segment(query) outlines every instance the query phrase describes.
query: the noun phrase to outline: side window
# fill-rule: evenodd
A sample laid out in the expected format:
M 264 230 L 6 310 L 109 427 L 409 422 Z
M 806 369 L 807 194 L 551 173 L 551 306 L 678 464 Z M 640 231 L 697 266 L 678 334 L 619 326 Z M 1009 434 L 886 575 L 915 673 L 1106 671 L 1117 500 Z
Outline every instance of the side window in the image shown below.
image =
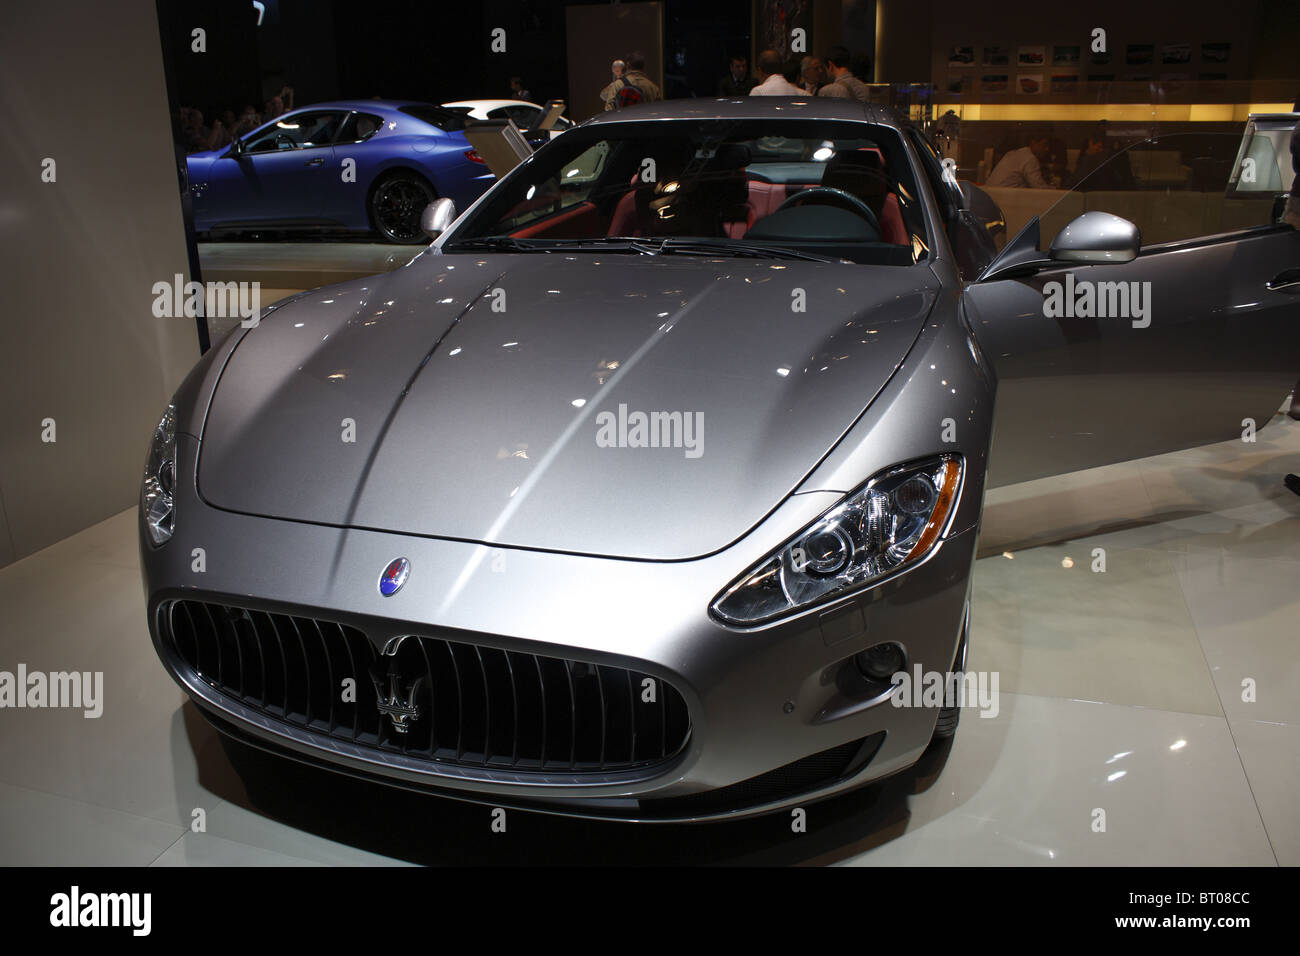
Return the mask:
M 331 144 L 345 114 L 331 111 L 319 111 L 293 114 L 283 116 L 251 137 L 245 144 L 246 151 L 252 153 L 269 152 L 309 148 Z
M 600 141 L 564 165 L 559 175 L 534 184 L 526 193 L 527 198 L 508 211 L 506 215 L 496 226 L 496 231 L 511 232 L 567 209 L 590 198 L 594 199 L 596 190 L 607 167 L 610 148 L 609 141 Z M 627 188 L 625 183 L 620 189 Z
M 505 106 L 493 109 L 487 114 L 490 119 L 511 119 L 522 131 L 531 127 L 538 121 L 540 111 L 530 106 Z
M 1199 132 L 1165 135 L 1115 147 L 1094 135 L 1080 150 L 1071 190 L 1041 214 L 1041 243 L 1044 249 L 1067 223 L 1086 211 L 1104 211 L 1133 222 L 1140 230 L 1143 247 L 1237 232 L 1272 223 L 1275 198 L 1285 193 L 1290 169 L 1289 155 L 1278 156 L 1278 144 L 1271 138 L 1238 133 Z
M 336 142 L 343 143 L 356 143 L 365 141 L 374 135 L 383 125 L 383 119 L 376 115 L 357 112 L 352 112 L 347 118 L 343 125 Z
M 909 127 L 907 134 L 918 154 L 945 223 L 951 223 L 961 205 L 954 194 L 958 189 L 955 175 L 951 180 L 946 177 L 941 158 L 928 139 L 917 130 Z
M 515 106 L 507 109 L 508 116 L 522 129 L 528 129 L 535 125 L 541 118 L 541 111 L 530 106 Z
M 1292 187 L 1295 174 L 1292 153 L 1292 137 L 1297 119 L 1294 115 L 1275 115 L 1250 117 L 1243 135 L 1228 186 L 1227 198 L 1254 198 L 1263 192 L 1271 199 L 1280 193 L 1289 192 Z

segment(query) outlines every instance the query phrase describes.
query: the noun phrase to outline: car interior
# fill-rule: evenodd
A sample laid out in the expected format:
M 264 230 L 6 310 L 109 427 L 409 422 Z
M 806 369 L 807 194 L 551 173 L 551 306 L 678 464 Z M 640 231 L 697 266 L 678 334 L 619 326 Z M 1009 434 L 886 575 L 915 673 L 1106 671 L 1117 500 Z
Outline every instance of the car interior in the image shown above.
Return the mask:
M 910 264 L 925 253 L 923 225 L 902 146 L 892 131 L 869 140 L 858 127 L 849 138 L 728 135 L 712 142 L 707 136 L 635 136 L 572 140 L 566 153 L 520 182 L 525 193 L 509 189 L 499 215 L 490 208 L 469 227 L 472 234 L 539 240 L 691 237 L 769 242 L 851 260 Z

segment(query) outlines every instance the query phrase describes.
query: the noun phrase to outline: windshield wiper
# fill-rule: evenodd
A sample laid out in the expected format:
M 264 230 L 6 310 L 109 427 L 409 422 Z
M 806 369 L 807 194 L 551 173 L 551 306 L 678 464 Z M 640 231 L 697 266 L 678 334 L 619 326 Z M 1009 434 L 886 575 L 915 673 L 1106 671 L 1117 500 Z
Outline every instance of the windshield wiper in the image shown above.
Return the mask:
M 482 249 L 496 251 L 525 252 L 548 251 L 550 247 L 542 241 L 523 239 L 506 236 L 496 236 L 467 239 L 455 242 L 443 248 L 444 252 L 466 249 Z
M 727 255 L 741 257 L 793 259 L 822 262 L 836 262 L 843 261 L 836 257 L 829 257 L 784 247 L 764 245 L 745 240 L 668 238 L 659 243 L 659 254 L 670 254 Z
M 582 239 L 556 240 L 557 246 L 565 251 L 588 251 L 593 249 L 618 252 L 634 252 L 647 255 L 656 254 L 659 250 L 659 243 L 633 237 L 611 236 L 609 237 L 594 237 Z
M 584 239 L 522 239 L 506 236 L 490 236 L 463 240 L 447 245 L 443 251 L 454 251 L 474 249 L 515 252 L 536 252 L 599 251 L 630 252 L 650 255 L 659 252 L 659 243 L 645 241 L 630 237 L 595 237 Z
M 478 249 L 512 252 L 594 251 L 629 252 L 647 255 L 673 254 L 694 255 L 710 255 L 778 259 L 793 259 L 822 262 L 837 262 L 842 260 L 783 247 L 763 245 L 742 240 L 681 238 L 648 239 L 622 236 L 575 239 L 522 239 L 506 236 L 496 236 L 462 240 L 445 246 L 443 252 Z

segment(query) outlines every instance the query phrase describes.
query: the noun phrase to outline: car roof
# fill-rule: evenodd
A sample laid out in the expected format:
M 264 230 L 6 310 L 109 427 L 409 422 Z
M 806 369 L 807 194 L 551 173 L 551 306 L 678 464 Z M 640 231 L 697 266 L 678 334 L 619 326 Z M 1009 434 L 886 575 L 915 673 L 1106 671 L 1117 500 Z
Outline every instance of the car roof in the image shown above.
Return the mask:
M 290 112 L 300 112 L 304 110 L 316 110 L 321 109 L 366 111 L 379 112 L 388 111 L 392 112 L 399 111 L 404 107 L 421 106 L 440 108 L 437 104 L 412 100 L 394 100 L 361 99 L 357 100 L 340 100 L 306 104 L 294 107 Z
M 464 107 L 477 108 L 489 110 L 507 106 L 526 106 L 541 110 L 539 105 L 526 101 L 514 99 L 475 99 L 449 102 L 441 104 L 444 108 Z
M 605 112 L 588 120 L 584 125 L 666 120 L 737 119 L 816 119 L 866 122 L 898 128 L 907 124 L 893 110 L 887 107 L 846 99 L 814 96 L 796 97 L 745 96 L 741 97 L 697 98 L 656 101 Z

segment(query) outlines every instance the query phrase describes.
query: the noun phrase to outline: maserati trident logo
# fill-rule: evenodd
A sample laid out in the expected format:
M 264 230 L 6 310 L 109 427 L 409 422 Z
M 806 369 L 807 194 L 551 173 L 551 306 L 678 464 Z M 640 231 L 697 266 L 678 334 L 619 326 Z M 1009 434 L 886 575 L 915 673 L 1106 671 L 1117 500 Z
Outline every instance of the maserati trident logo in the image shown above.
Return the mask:
M 378 712 L 389 716 L 395 733 L 404 734 L 409 732 L 412 723 L 420 718 L 422 712 L 417 699 L 427 677 L 422 675 L 408 684 L 399 665 L 394 649 L 392 654 L 385 653 L 371 666 L 370 676 L 376 692 Z
M 389 563 L 381 573 L 378 584 L 380 593 L 386 597 L 390 597 L 402 588 L 409 575 L 410 563 L 405 557 L 398 557 Z

